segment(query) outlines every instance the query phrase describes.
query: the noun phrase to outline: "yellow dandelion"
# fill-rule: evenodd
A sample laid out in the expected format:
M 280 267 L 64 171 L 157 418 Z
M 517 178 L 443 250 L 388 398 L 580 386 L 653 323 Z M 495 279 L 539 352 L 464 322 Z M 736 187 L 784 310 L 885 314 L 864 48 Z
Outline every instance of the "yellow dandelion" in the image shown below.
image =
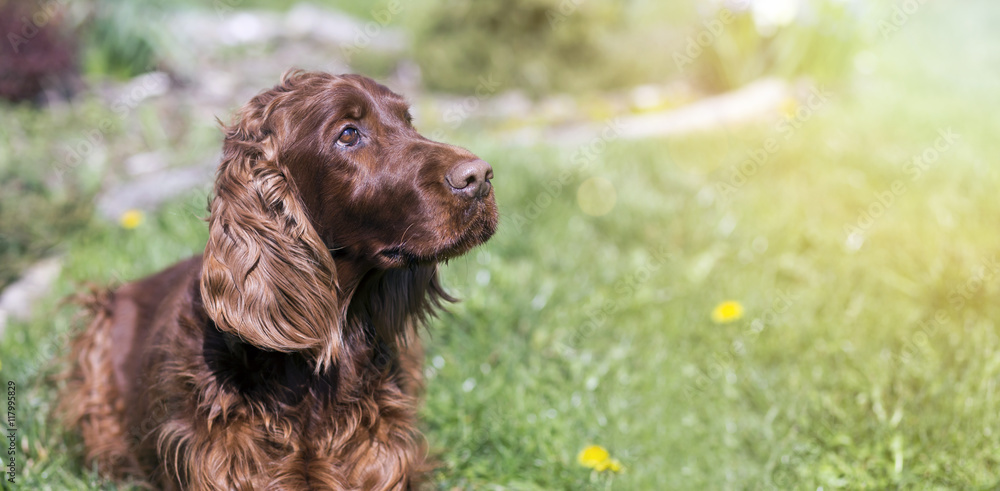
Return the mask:
M 740 303 L 736 301 L 726 301 L 717 305 L 710 314 L 713 321 L 720 324 L 733 322 L 742 318 L 744 309 Z
M 609 459 L 610 455 L 608 451 L 599 445 L 591 445 L 584 448 L 578 455 L 577 459 L 580 464 L 586 467 L 595 468 L 602 463 Z
M 593 468 L 599 472 L 610 471 L 616 473 L 621 472 L 622 468 L 621 463 L 616 459 L 610 458 Z
M 134 229 L 142 223 L 144 219 L 144 215 L 142 211 L 135 209 L 130 209 L 121 215 L 119 222 L 122 227 L 126 229 Z
M 579 464 L 585 467 L 593 469 L 599 472 L 611 471 L 616 473 L 622 471 L 622 464 L 616 459 L 611 458 L 609 452 L 604 448 L 598 445 L 590 445 L 581 450 L 577 457 Z

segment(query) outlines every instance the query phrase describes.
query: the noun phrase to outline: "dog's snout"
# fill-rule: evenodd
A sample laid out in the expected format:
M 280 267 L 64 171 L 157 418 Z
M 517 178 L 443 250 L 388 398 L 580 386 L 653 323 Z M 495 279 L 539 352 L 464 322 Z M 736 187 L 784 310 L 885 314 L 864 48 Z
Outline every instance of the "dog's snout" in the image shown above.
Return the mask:
M 493 179 L 493 170 L 489 163 L 479 159 L 461 163 L 455 166 L 446 174 L 445 179 L 453 192 L 471 198 L 481 198 L 489 194 L 491 187 L 490 179 Z

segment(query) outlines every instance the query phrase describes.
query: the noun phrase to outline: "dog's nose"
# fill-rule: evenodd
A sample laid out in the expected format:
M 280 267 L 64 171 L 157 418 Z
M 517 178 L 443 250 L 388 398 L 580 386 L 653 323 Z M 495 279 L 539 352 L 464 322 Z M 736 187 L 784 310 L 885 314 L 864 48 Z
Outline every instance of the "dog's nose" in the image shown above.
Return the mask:
M 445 176 L 447 183 L 455 193 L 471 198 L 480 198 L 489 194 L 491 187 L 490 179 L 493 179 L 493 171 L 491 166 L 486 162 L 480 159 L 460 163 L 453 167 Z

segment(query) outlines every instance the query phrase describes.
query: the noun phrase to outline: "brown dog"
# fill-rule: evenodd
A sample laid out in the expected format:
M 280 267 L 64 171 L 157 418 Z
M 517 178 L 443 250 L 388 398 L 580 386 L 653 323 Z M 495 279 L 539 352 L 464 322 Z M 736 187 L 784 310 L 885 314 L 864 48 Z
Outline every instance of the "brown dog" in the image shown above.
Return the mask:
M 126 285 L 94 302 L 95 319 L 73 345 L 74 368 L 61 402 L 71 423 L 81 428 L 88 457 L 108 477 L 138 476 L 159 487 L 193 489 L 407 489 L 424 468 L 425 448 L 414 422 L 423 361 L 416 329 L 447 297 L 437 281 L 437 262 L 459 255 L 490 238 L 498 225 L 489 165 L 464 149 L 427 140 L 413 128 L 404 99 L 364 76 L 293 72 L 274 88 L 258 95 L 239 111 L 236 123 L 227 128 L 209 219 L 210 237 L 203 256 L 191 258 L 155 275 Z

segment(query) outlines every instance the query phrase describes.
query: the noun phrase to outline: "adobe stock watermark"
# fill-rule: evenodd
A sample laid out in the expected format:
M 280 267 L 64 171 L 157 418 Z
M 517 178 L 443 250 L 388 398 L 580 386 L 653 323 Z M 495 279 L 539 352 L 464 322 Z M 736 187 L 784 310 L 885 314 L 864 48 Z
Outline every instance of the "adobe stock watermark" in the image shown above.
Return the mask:
M 30 357 L 19 364 L 23 373 L 32 373 L 41 372 L 45 366 L 63 359 L 72 346 L 74 339 L 88 328 L 93 321 L 94 315 L 89 306 L 104 302 L 98 293 L 100 290 L 89 289 L 79 293 L 63 297 L 56 302 L 54 307 L 50 314 L 54 315 L 58 312 L 68 308 L 75 311 L 69 323 L 69 327 L 58 332 L 40 342 Z M 123 285 L 126 281 L 118 270 L 111 270 L 109 285 Z
M 947 296 L 948 302 L 948 307 L 938 309 L 918 322 L 912 332 L 897 352 L 890 352 L 886 355 L 890 361 L 896 364 L 903 365 L 928 360 L 927 353 L 934 351 L 933 336 L 940 332 L 951 322 L 959 317 L 961 312 L 974 297 L 985 289 L 988 283 L 995 280 L 1000 274 L 1000 258 L 994 253 L 992 256 L 981 258 L 968 277 L 960 283 L 954 285 L 950 288 Z
M 546 17 L 549 23 L 550 28 L 554 29 L 561 25 L 569 17 L 574 14 L 585 0 L 561 0 L 558 6 L 553 10 L 546 11 Z
M 360 27 L 356 28 L 352 41 L 348 44 L 341 47 L 341 51 L 345 61 L 349 62 L 354 55 L 370 46 L 374 39 L 383 33 L 386 28 L 403 10 L 403 5 L 401 0 L 391 0 L 384 7 L 375 9 L 370 11 L 372 19 Z
M 892 13 L 885 19 L 881 20 L 878 24 L 878 29 L 884 40 L 887 40 L 909 22 L 910 18 L 917 13 L 920 9 L 929 0 L 904 0 L 894 5 L 892 9 Z
M 17 32 L 11 32 L 7 33 L 7 38 L 15 54 L 20 54 L 21 47 L 32 39 L 47 25 L 56 17 L 61 7 L 65 7 L 69 2 L 68 0 L 37 0 L 38 9 L 30 17 L 26 16 L 21 16 L 21 29 Z
M 571 166 L 558 174 L 543 185 L 544 189 L 530 203 L 523 212 L 513 213 L 510 225 L 519 233 L 528 224 L 536 219 L 562 194 L 574 175 L 581 174 L 588 170 L 591 166 L 606 150 L 609 143 L 619 138 L 623 129 L 623 125 L 620 119 L 614 118 L 606 121 L 600 132 L 574 151 L 570 158 Z
M 685 397 L 689 400 L 697 393 L 705 392 L 709 386 L 720 379 L 729 371 L 733 371 L 738 359 L 744 355 L 748 346 L 756 341 L 760 335 L 769 326 L 775 325 L 783 315 L 787 313 L 797 301 L 798 296 L 784 290 L 777 289 L 769 307 L 759 316 L 750 321 L 740 338 L 733 341 L 726 350 L 713 353 L 709 359 L 705 368 L 695 368 L 694 380 L 684 388 Z
M 798 104 L 795 111 L 791 116 L 782 118 L 774 124 L 774 131 L 779 135 L 766 138 L 758 147 L 746 151 L 746 158 L 738 164 L 731 167 L 728 179 L 716 183 L 715 189 L 722 198 L 729 198 L 734 194 L 767 164 L 773 155 L 781 150 L 783 142 L 789 141 L 799 129 L 803 127 L 809 119 L 826 105 L 832 97 L 832 93 L 823 86 L 813 86 L 802 104 Z
M 161 95 L 166 92 L 170 85 L 169 75 L 161 72 L 155 72 L 142 75 L 133 80 L 121 95 L 111 102 L 109 107 L 114 115 L 120 120 L 125 120 L 132 111 L 144 100 L 150 97 Z M 63 161 L 55 165 L 56 176 L 60 176 L 82 163 L 98 148 L 104 143 L 106 135 L 113 129 L 114 118 L 108 117 L 101 120 L 95 127 L 71 144 L 62 144 Z
M 588 319 L 575 330 L 569 341 L 568 348 L 578 348 L 583 340 L 595 330 L 604 327 L 612 316 L 621 310 L 625 301 L 632 298 L 638 289 L 652 278 L 653 274 L 674 258 L 674 254 L 669 251 L 664 245 L 651 253 L 651 259 L 636 270 L 615 282 L 612 286 L 613 295 L 602 303 L 585 309 Z
M 675 50 L 672 55 L 673 60 L 678 70 L 682 71 L 704 53 L 704 50 L 716 42 L 723 34 L 727 26 L 736 20 L 736 15 L 731 7 L 723 6 L 718 10 L 713 18 L 702 22 L 702 28 L 695 34 L 687 37 L 683 50 Z M 732 3 L 737 10 L 743 10 L 748 5 L 750 0 L 740 0 Z
M 220 20 L 224 20 L 225 16 L 235 11 L 236 8 L 243 4 L 243 0 L 214 0 L 213 5 L 215 12 Z
M 467 96 L 455 103 L 449 104 L 447 108 L 443 111 L 443 120 L 449 129 L 453 130 L 457 128 L 477 111 L 478 111 L 484 101 L 498 92 L 501 86 L 501 82 L 495 79 L 492 73 L 484 77 L 479 75 L 477 86 L 474 91 L 474 95 Z M 439 141 L 445 138 L 446 134 L 445 129 L 441 128 L 436 130 L 429 135 L 430 140 Z
M 852 250 L 858 250 L 865 240 L 868 230 L 895 204 L 897 199 L 909 190 L 909 186 L 906 181 L 901 178 L 893 181 L 885 188 L 876 192 L 873 200 L 865 207 L 858 211 L 857 218 L 854 223 L 844 225 L 844 231 L 847 238 L 847 247 Z M 950 128 L 938 130 L 938 136 L 932 145 L 928 146 L 918 153 L 912 156 L 904 167 L 911 183 L 920 179 L 928 169 L 940 159 L 941 155 L 947 152 L 961 139 L 961 135 Z
M 902 364 L 914 362 L 923 358 L 924 350 L 934 350 L 930 339 L 964 309 L 970 300 L 985 288 L 987 283 L 997 278 L 1000 273 L 1000 258 L 995 254 L 989 257 L 982 258 L 967 279 L 960 284 L 952 286 L 948 294 L 948 308 L 939 308 L 929 318 L 922 320 L 917 324 L 915 332 L 909 337 L 901 348 L 899 353 L 892 355 L 893 360 Z

